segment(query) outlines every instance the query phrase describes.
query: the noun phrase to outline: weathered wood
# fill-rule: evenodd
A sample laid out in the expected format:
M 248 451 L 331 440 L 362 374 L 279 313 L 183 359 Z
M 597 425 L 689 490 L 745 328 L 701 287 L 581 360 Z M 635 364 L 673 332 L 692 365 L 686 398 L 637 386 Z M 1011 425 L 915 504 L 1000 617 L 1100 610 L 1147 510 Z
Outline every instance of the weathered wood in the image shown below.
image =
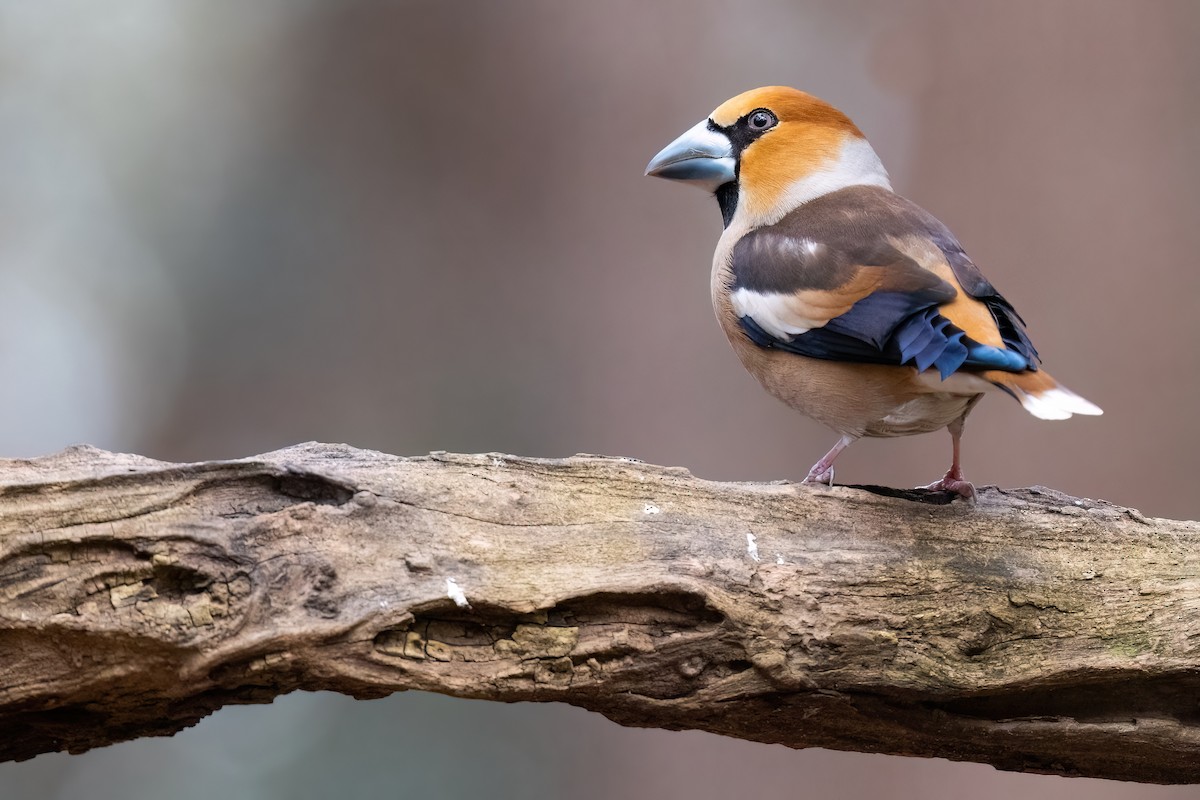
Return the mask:
M 15 759 L 177 731 L 227 703 L 264 702 L 294 689 L 331 690 L 366 698 L 411 688 L 500 701 L 561 701 L 592 709 L 626 725 L 700 729 L 763 742 L 982 761 L 1007 769 L 1154 782 L 1200 782 L 1200 528 L 1042 489 L 981 489 L 979 505 L 930 505 L 849 488 L 717 483 L 631 460 L 582 456 L 562 460 L 438 454 L 408 459 L 340 446 L 308 444 L 245 460 L 178 465 L 80 447 L 45 459 L 0 462 L 0 758 Z

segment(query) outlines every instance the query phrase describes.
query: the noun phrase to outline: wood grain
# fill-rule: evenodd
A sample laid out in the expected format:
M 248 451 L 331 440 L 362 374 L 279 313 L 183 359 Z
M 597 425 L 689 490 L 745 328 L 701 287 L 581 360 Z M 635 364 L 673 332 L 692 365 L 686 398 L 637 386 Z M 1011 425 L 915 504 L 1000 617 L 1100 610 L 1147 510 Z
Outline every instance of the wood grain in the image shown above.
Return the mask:
M 296 689 L 331 690 L 366 699 L 409 688 L 498 701 L 560 701 L 595 710 L 624 725 L 701 729 L 755 741 L 988 762 L 1003 769 L 1167 783 L 1200 782 L 1200 527 L 1043 489 L 982 489 L 976 506 L 905 493 L 892 497 L 859 488 L 709 482 L 678 469 L 590 455 L 558 460 L 444 453 L 411 459 L 335 445 L 307 444 L 239 461 L 174 464 L 80 447 L 44 459 L 0 461 L 0 758 L 12 760 L 178 731 L 225 704 L 265 702 Z

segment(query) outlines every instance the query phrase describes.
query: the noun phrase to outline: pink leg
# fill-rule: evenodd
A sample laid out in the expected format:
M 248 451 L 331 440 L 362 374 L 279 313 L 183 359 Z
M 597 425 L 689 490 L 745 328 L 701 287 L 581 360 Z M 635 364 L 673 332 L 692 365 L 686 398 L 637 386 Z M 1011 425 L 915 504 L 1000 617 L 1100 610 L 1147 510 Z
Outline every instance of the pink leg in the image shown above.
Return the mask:
M 956 421 L 947 426 L 952 438 L 952 464 L 950 468 L 941 479 L 922 488 L 934 491 L 948 491 L 959 495 L 973 503 L 976 498 L 976 492 L 974 486 L 963 477 L 960 460 L 960 441 L 964 426 L 965 418 Z
M 807 484 L 822 483 L 832 486 L 834 474 L 833 463 L 837 456 L 850 444 L 857 438 L 849 435 L 843 435 L 836 445 L 812 467 L 803 482 Z

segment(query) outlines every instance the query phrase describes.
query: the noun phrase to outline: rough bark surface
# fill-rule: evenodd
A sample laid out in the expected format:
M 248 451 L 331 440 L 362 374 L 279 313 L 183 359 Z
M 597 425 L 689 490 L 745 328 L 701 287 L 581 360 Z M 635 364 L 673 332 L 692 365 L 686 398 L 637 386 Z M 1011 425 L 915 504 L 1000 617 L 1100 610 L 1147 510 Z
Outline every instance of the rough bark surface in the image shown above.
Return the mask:
M 407 459 L 335 445 L 307 444 L 244 460 L 178 465 L 80 447 L 44 459 L 0 461 L 0 759 L 16 759 L 178 731 L 225 704 L 263 702 L 296 689 L 337 691 L 364 699 L 411 688 L 500 701 L 561 701 L 592 709 L 626 725 L 705 730 L 762 742 L 981 761 L 1006 769 L 1155 782 L 1200 782 L 1200 527 L 1043 489 L 981 489 L 979 504 L 933 505 L 846 487 L 716 483 L 632 460 L 584 456 L 558 460 L 441 454 Z

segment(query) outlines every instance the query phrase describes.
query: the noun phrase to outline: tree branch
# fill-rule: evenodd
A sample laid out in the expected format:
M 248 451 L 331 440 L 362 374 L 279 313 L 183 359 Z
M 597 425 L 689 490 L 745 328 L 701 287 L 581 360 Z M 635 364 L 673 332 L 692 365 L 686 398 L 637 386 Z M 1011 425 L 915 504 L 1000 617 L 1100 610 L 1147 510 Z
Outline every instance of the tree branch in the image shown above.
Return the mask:
M 16 759 L 178 731 L 227 703 L 265 702 L 294 689 L 337 691 L 364 699 L 411 688 L 500 701 L 562 701 L 597 711 L 622 724 L 673 729 L 695 728 L 762 742 L 981 761 L 1006 769 L 1153 782 L 1200 782 L 1200 528 L 1042 489 L 982 489 L 978 505 L 931 505 L 846 487 L 713 483 L 674 469 L 611 458 L 540 459 L 439 454 L 407 459 L 341 446 L 308 444 L 245 460 L 178 465 L 82 447 L 33 461 L 0 461 L 0 758 Z

